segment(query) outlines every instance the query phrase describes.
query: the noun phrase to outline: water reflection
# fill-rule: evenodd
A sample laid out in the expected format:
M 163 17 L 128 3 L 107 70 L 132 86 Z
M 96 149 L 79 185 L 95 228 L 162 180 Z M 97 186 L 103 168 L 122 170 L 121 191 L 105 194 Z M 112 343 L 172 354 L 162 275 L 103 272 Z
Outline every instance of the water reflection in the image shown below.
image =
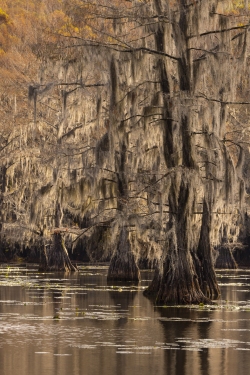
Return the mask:
M 197 375 L 202 374 L 206 375 L 210 374 L 209 365 L 209 356 L 208 349 L 202 348 L 198 344 L 200 341 L 209 336 L 209 331 L 212 323 L 205 319 L 201 319 L 200 313 L 192 310 L 186 309 L 184 310 L 179 308 L 167 309 L 161 309 L 161 315 L 164 320 L 160 320 L 164 333 L 165 342 L 169 348 L 165 350 L 165 368 L 172 374 L 190 374 Z
M 143 289 L 149 282 L 152 276 L 151 272 L 142 271 L 142 282 L 138 285 L 107 285 L 106 281 L 107 267 L 103 266 L 96 267 L 84 266 L 77 275 L 49 274 L 37 274 L 36 269 L 0 267 L 0 365 L 1 375 L 37 374 L 42 375 L 67 374 L 78 375 L 82 374 L 129 375 L 139 372 L 144 375 L 158 374 L 189 375 L 224 373 L 232 375 L 237 371 L 242 375 L 248 374 L 249 361 L 248 354 L 250 347 L 249 333 L 250 329 L 250 271 L 219 271 L 222 295 L 217 305 L 196 307 L 190 306 L 185 308 L 171 307 L 154 307 L 151 301 L 143 296 Z

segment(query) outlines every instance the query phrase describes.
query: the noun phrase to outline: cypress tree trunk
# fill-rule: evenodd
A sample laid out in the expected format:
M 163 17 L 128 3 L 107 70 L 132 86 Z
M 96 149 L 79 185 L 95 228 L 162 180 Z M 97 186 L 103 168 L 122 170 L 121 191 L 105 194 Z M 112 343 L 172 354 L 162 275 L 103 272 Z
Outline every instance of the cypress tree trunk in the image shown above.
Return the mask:
M 222 244 L 217 250 L 218 252 L 218 256 L 215 263 L 215 268 L 222 269 L 237 269 L 238 267 L 231 250 L 230 246 L 227 244 Z
M 180 169 L 172 178 L 171 187 L 169 196 L 170 218 L 170 228 L 168 238 L 168 244 L 162 259 L 162 263 L 156 272 L 152 284 L 145 292 L 146 295 L 155 295 L 155 303 L 159 305 L 166 304 L 185 304 L 209 302 L 209 298 L 206 297 L 201 288 L 192 254 L 193 242 L 191 235 L 192 228 L 190 224 L 193 206 L 197 196 L 196 191 L 197 181 L 195 177 L 195 172 Z
M 233 256 L 236 263 L 239 268 L 246 267 L 250 267 L 250 258 L 249 245 L 246 245 L 238 244 L 234 247 L 233 252 Z
M 69 258 L 68 252 L 66 248 L 64 240 L 61 232 L 55 232 L 53 235 L 52 244 L 50 248 L 47 252 L 47 264 L 45 270 L 48 271 L 62 271 L 66 272 L 77 271 L 77 268 L 73 266 Z
M 40 272 L 45 271 L 48 265 L 48 261 L 47 250 L 45 246 L 43 246 L 40 251 L 40 252 L 39 269 L 38 269 Z
M 5 242 L 3 237 L 2 234 L 3 224 L 5 220 L 4 219 L 4 209 L 5 211 L 4 202 L 4 194 L 6 187 L 6 176 L 7 170 L 6 166 L 1 166 L 0 169 L 0 261 L 3 262 L 7 261 L 7 259 L 3 251 L 2 247 Z
M 108 272 L 107 281 L 134 281 L 136 282 L 140 280 L 140 272 L 136 262 L 135 256 L 132 250 L 131 242 L 129 238 L 129 234 L 126 228 L 122 227 L 120 234 L 118 243 L 117 248 L 111 260 Z
M 211 214 L 208 207 L 208 204 L 204 198 L 203 206 L 203 210 L 201 230 L 198 248 L 197 255 L 195 263 L 200 286 L 202 291 L 205 296 L 211 299 L 217 299 L 220 293 L 218 285 L 216 278 L 212 256 L 212 247 L 210 242 L 211 220 Z
M 0 249 L 0 262 L 7 262 L 7 259 L 3 252 L 1 248 Z
M 42 252 L 40 265 L 39 270 L 48 271 L 62 271 L 66 272 L 77 271 L 76 267 L 72 265 L 66 248 L 64 239 L 62 235 L 62 229 L 60 229 L 63 213 L 61 206 L 57 201 L 55 211 L 55 226 L 59 229 L 55 229 L 52 235 L 52 244 L 48 250 L 44 246 L 44 251 Z

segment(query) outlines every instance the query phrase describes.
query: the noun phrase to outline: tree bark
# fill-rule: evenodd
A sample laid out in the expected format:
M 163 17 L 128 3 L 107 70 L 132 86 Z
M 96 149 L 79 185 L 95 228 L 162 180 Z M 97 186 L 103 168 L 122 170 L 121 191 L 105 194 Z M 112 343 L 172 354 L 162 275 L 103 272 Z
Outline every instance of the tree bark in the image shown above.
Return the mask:
M 234 259 L 239 268 L 245 267 L 249 268 L 250 266 L 250 256 L 249 245 L 237 244 L 236 244 L 232 252 L 233 254 Z
M 184 236 L 182 235 L 181 224 L 173 221 L 171 229 L 172 233 L 166 255 L 163 261 L 162 269 L 159 267 L 156 272 L 152 283 L 145 292 L 146 296 L 155 295 L 155 302 L 157 305 L 180 304 L 196 304 L 209 302 L 209 300 L 203 293 L 200 287 L 198 278 L 191 254 L 186 248 L 181 246 L 184 242 Z M 179 233 L 179 239 L 176 237 Z
M 197 258 L 195 255 L 195 264 L 200 286 L 202 291 L 205 296 L 211 299 L 217 299 L 220 293 L 215 273 L 212 255 L 212 247 L 210 242 L 211 220 L 211 216 L 208 205 L 204 197 L 203 206 L 203 210 L 201 230 L 198 248 L 197 253 Z
M 230 246 L 228 244 L 224 244 L 220 246 L 217 251 L 219 253 L 215 263 L 215 268 L 222 269 L 237 269 L 238 267 L 231 250 Z
M 63 211 L 60 204 L 57 200 L 55 210 L 55 224 L 56 228 L 52 236 L 52 244 L 47 250 L 44 246 L 44 250 L 41 256 L 40 270 L 49 271 L 56 271 L 73 272 L 77 271 L 77 267 L 73 266 L 71 262 L 66 248 L 64 239 L 62 235 L 62 229 L 60 229 L 63 216 Z
M 1 248 L 0 249 L 0 262 L 7 262 L 7 259 L 3 252 Z
M 111 260 L 108 272 L 107 281 L 131 281 L 138 282 L 140 279 L 140 272 L 136 262 L 135 256 L 131 248 L 131 242 L 129 238 L 129 234 L 126 228 L 123 227 L 121 230 L 117 247 L 116 251 Z
M 40 272 L 45 271 L 48 265 L 48 261 L 47 250 L 45 246 L 43 246 L 40 251 L 40 255 L 39 266 L 38 272 L 39 270 Z
M 192 236 L 198 235 L 192 233 L 191 220 L 192 212 L 195 201 L 197 199 L 196 188 L 197 182 L 195 178 L 196 174 L 193 170 L 179 169 L 172 178 L 169 196 L 170 222 L 170 228 L 168 236 L 168 245 L 162 259 L 162 263 L 157 269 L 152 283 L 145 292 L 146 295 L 155 295 L 155 302 L 157 305 L 168 304 L 187 304 L 206 303 L 211 300 L 203 293 L 197 273 L 194 260 L 192 255 L 192 251 L 194 246 Z
M 69 258 L 67 249 L 66 248 L 64 240 L 60 232 L 53 233 L 52 245 L 48 250 L 44 248 L 44 253 L 41 258 L 41 262 L 39 270 L 48 271 L 56 271 L 73 272 L 77 272 L 77 267 L 73 266 Z

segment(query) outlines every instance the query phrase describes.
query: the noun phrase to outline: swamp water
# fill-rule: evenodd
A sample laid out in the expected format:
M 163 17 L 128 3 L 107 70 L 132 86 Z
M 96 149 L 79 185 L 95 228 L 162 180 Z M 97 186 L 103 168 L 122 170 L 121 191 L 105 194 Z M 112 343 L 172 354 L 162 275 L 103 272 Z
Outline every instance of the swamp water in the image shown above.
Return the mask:
M 154 307 L 151 301 L 142 295 L 153 276 L 153 272 L 142 271 L 142 281 L 138 286 L 128 285 L 107 285 L 106 278 L 108 266 L 82 266 L 79 273 L 73 275 L 38 273 L 35 266 L 1 265 L 0 270 L 0 375 L 132 375 L 136 374 L 143 375 L 163 374 L 180 375 L 249 374 L 250 368 L 250 270 L 222 271 L 217 272 L 222 294 L 216 305 L 208 306 L 166 307 Z

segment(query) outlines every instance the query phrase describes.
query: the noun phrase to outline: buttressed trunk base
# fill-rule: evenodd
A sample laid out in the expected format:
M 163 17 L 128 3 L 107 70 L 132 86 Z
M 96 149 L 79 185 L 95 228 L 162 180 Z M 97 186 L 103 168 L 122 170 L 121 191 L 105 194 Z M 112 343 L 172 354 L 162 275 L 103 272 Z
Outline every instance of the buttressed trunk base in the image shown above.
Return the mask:
M 218 256 L 215 263 L 215 267 L 219 269 L 237 269 L 237 264 L 232 253 L 232 251 L 229 245 L 225 244 L 219 247 L 217 251 L 218 251 Z
M 140 272 L 136 262 L 135 256 L 131 249 L 131 244 L 128 233 L 127 229 L 123 227 L 121 230 L 116 252 L 113 256 L 111 260 L 108 272 L 107 281 L 131 281 L 138 282 L 140 279 Z
M 61 232 L 57 232 L 53 234 L 53 241 L 52 245 L 49 250 L 44 250 L 45 252 L 45 257 L 43 257 L 43 265 L 39 268 L 43 268 L 44 271 L 54 271 L 73 272 L 77 272 L 77 267 L 73 266 L 69 258 L 68 252 L 66 248 L 64 240 L 62 236 Z M 45 264 L 44 265 L 44 260 L 46 260 Z

